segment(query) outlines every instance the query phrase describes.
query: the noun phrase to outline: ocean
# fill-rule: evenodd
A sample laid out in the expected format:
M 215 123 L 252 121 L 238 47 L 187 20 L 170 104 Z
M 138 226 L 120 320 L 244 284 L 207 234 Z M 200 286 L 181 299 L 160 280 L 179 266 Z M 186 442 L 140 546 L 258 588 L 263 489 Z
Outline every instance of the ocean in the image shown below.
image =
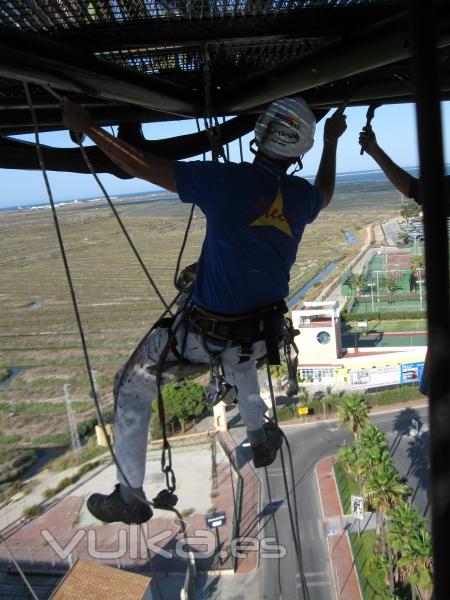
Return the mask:
M 178 199 L 177 195 L 171 192 L 163 191 L 149 191 L 137 193 L 116 195 L 111 197 L 112 201 L 122 201 L 126 199 L 128 204 L 136 204 L 166 201 L 173 201 Z M 370 170 L 349 172 L 337 173 L 336 178 L 336 185 L 342 184 L 370 182 L 386 182 L 387 178 L 382 171 L 378 170 Z M 0 212 L 8 212 L 20 210 L 44 210 L 49 208 L 48 202 L 40 204 L 26 204 L 15 206 L 0 208 Z M 76 199 L 69 201 L 64 201 L 54 204 L 58 207 L 69 205 L 83 204 L 83 208 L 89 208 L 88 203 L 104 200 L 101 196 L 96 198 Z M 419 177 L 419 167 L 406 167 L 405 169 L 415 177 Z M 445 173 L 450 175 L 450 163 L 445 166 Z M 316 176 L 304 176 L 309 181 L 313 181 Z

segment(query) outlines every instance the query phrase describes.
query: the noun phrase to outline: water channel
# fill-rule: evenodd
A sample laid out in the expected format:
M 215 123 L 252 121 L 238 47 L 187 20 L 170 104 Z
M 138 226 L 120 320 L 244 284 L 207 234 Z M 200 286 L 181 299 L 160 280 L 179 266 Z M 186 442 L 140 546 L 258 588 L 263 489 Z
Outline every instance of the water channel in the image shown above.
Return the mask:
M 310 280 L 288 300 L 287 304 L 289 308 L 290 308 L 298 302 L 316 283 L 320 283 L 337 265 L 337 262 L 332 262 L 327 265 L 327 267 L 321 271 L 314 277 Z

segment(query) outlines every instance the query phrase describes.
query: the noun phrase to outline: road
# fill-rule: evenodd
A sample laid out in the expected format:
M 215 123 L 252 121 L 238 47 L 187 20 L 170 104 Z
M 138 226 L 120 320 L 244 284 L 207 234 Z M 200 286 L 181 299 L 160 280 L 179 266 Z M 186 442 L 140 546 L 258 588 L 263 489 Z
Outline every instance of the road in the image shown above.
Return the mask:
M 396 246 L 398 241 L 398 235 L 400 231 L 399 226 L 397 219 L 393 219 L 382 223 L 382 227 L 385 237 L 387 244 L 391 246 Z
M 303 564 L 310 600 L 329 600 L 335 596 L 319 497 L 314 467 L 321 458 L 336 453 L 344 441 L 352 442 L 352 435 L 347 431 L 338 427 L 335 421 L 286 427 L 285 431 L 292 451 L 299 518 Z M 428 442 L 427 411 L 424 407 L 416 410 L 407 408 L 374 415 L 370 420 L 387 434 L 395 465 L 403 476 L 407 476 L 407 481 L 413 492 L 413 502 L 425 516 L 429 517 L 427 449 Z M 264 517 L 264 538 L 277 538 L 277 543 L 285 546 L 287 552 L 285 558 L 262 558 L 261 563 L 261 589 L 259 599 L 304 600 L 298 566 L 291 533 L 292 529 L 287 505 L 285 501 L 273 514 Z M 262 508 L 282 500 L 286 497 L 280 458 L 260 475 L 263 489 Z M 409 436 L 409 428 L 413 417 L 421 424 L 421 437 Z M 250 458 L 248 448 L 242 448 L 243 455 Z M 224 589 L 224 598 L 229 598 Z M 287 462 L 287 451 L 284 458 Z

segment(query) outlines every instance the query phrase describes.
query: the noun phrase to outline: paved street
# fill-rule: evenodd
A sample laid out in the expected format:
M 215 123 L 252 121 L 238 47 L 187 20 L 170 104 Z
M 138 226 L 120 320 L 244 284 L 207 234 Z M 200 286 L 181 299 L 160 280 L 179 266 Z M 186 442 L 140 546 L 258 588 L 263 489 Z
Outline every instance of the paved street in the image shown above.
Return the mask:
M 246 575 L 218 574 L 201 574 L 197 582 L 198 599 L 249 600 L 304 600 L 299 569 L 295 552 L 280 458 L 265 471 L 258 471 L 262 486 L 260 522 L 260 538 L 265 538 L 265 556 L 261 555 L 260 568 Z M 310 600 L 329 600 L 335 597 L 335 577 L 330 566 L 326 535 L 315 473 L 316 464 L 323 458 L 336 453 L 344 440 L 352 441 L 352 435 L 345 429 L 338 428 L 335 420 L 284 427 L 292 452 L 299 521 L 303 567 Z M 429 519 L 427 446 L 428 442 L 427 408 L 401 408 L 372 416 L 372 422 L 381 428 L 387 435 L 395 463 L 401 474 L 407 476 L 408 484 L 413 490 L 413 502 L 425 516 Z M 230 431 L 241 444 L 239 448 L 239 464 L 243 464 L 250 459 L 249 448 L 241 446 L 245 436 L 245 429 L 239 425 Z M 183 581 L 182 577 L 162 578 L 162 582 L 172 596 L 177 597 Z M 419 421 L 421 435 L 416 437 L 410 435 L 411 419 Z M 274 555 L 275 543 L 285 548 L 285 554 L 280 558 Z M 288 470 L 288 487 L 292 490 L 292 484 Z M 288 455 L 285 449 L 285 460 L 288 465 Z M 237 423 L 237 414 L 232 420 Z
M 327 540 L 324 529 L 315 473 L 315 465 L 321 458 L 336 453 L 344 440 L 352 442 L 352 435 L 344 429 L 338 428 L 335 420 L 321 423 L 285 427 L 285 431 L 292 449 L 300 526 L 303 566 L 310 600 L 329 600 L 335 595 L 327 548 Z M 427 408 L 416 409 L 406 408 L 372 416 L 371 421 L 386 433 L 392 450 L 395 465 L 408 479 L 408 485 L 413 489 L 413 501 L 423 514 L 429 517 L 429 508 L 427 495 L 428 485 L 427 481 L 428 469 L 426 462 L 428 437 L 427 428 Z M 292 530 L 287 505 L 285 501 L 273 515 L 266 516 L 261 523 L 265 525 L 264 537 L 277 538 L 278 542 L 286 547 L 287 553 L 283 559 L 267 558 L 261 560 L 261 599 L 303 600 L 300 577 L 291 532 Z M 263 472 L 260 477 L 263 485 L 261 508 L 286 498 L 280 461 L 278 457 L 276 462 L 267 469 L 267 477 Z M 408 434 L 412 417 L 423 423 L 421 437 L 413 437 Z M 243 429 L 233 430 L 233 434 L 242 439 Z M 243 458 L 249 459 L 248 448 L 241 448 Z M 225 588 L 223 598 L 236 599 L 240 596 L 228 595 Z M 285 451 L 285 461 L 289 460 Z M 259 596 L 246 596 L 251 598 Z

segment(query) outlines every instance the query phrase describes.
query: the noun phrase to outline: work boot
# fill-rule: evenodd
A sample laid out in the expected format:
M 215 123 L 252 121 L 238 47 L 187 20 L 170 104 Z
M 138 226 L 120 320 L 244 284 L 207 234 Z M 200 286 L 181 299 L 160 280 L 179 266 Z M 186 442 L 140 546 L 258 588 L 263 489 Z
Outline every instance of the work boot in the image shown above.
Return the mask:
M 120 496 L 120 484 L 116 484 L 115 489 L 110 495 L 96 493 L 90 496 L 87 501 L 87 505 L 88 509 L 93 516 L 104 523 L 121 522 L 128 524 L 139 524 L 147 521 L 152 517 L 153 512 L 144 495 L 141 499 L 137 498 L 130 503 L 126 503 Z
M 277 450 L 281 447 L 283 440 L 282 434 L 277 425 L 271 421 L 264 423 L 263 427 L 266 434 L 266 441 L 259 445 L 251 447 L 254 465 L 256 468 L 265 467 L 273 463 L 277 454 Z

